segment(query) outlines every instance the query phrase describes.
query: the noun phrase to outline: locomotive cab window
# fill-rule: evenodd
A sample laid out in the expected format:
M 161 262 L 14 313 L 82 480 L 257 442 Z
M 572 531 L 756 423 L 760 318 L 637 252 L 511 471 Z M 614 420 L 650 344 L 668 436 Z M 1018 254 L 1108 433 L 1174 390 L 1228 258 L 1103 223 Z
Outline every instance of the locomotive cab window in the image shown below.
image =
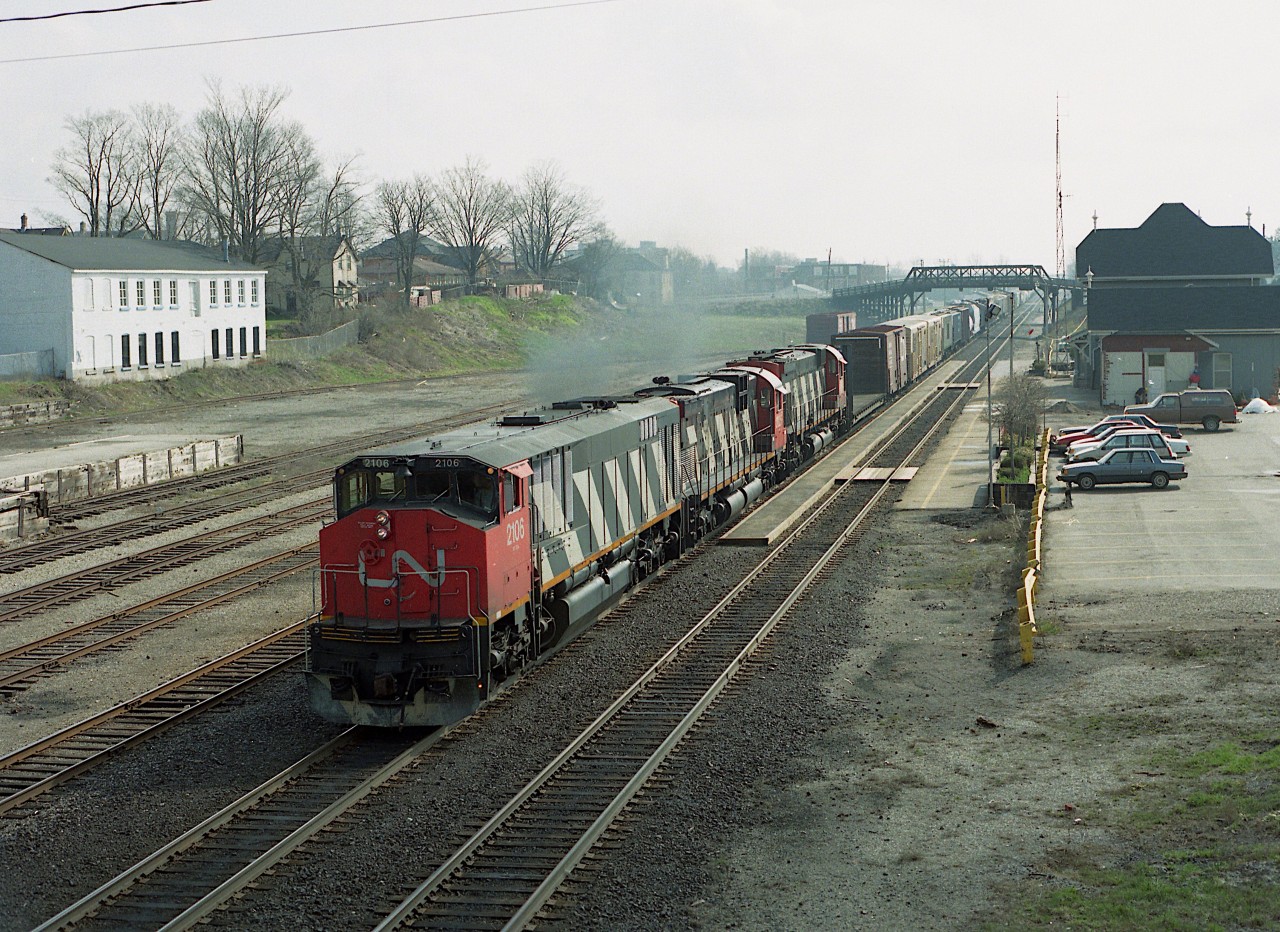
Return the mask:
M 451 497 L 452 487 L 452 471 L 441 469 L 427 469 L 418 471 L 415 475 L 415 497 L 428 503 L 445 499 Z
M 341 517 L 361 507 L 372 504 L 383 504 L 402 501 L 406 498 L 407 486 L 406 479 L 391 469 L 381 470 L 354 470 L 341 477 L 338 483 L 338 512 Z
M 502 501 L 504 513 L 510 513 L 518 509 L 521 503 L 518 498 L 520 486 L 513 474 L 504 472 L 502 476 Z
M 497 491 L 495 478 L 484 470 L 476 469 L 464 470 L 457 473 L 459 497 L 461 504 L 483 512 L 486 516 L 492 518 L 497 516 Z

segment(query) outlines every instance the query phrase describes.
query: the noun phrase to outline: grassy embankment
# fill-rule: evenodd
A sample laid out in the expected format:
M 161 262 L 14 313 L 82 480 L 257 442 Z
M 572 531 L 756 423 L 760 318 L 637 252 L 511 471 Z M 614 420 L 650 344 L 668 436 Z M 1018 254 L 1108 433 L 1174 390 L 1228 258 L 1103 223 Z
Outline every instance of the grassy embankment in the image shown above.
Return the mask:
M 582 358 L 597 366 L 652 364 L 654 373 L 695 370 L 700 359 L 722 359 L 755 348 L 800 341 L 804 336 L 804 315 L 815 308 L 792 301 L 782 308 L 747 306 L 709 312 L 678 309 L 620 311 L 569 295 L 549 295 L 525 300 L 468 297 L 427 309 L 372 307 L 361 309 L 361 342 L 320 359 L 272 363 L 269 357 L 242 368 L 213 367 L 189 371 L 172 379 L 87 386 L 63 380 L 0 381 L 0 405 L 59 399 L 72 401 L 76 415 L 89 416 L 135 411 L 264 393 L 516 369 L 531 365 L 573 367 Z M 278 332 L 277 322 L 269 322 L 268 334 Z

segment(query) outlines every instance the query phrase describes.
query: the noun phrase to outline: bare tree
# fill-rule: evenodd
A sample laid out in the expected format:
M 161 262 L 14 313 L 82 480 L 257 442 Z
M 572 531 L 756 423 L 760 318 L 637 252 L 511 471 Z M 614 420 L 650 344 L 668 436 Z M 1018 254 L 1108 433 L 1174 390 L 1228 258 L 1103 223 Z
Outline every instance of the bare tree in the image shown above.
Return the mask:
M 298 169 L 292 162 L 300 151 L 311 149 L 311 142 L 300 124 L 284 121 L 277 114 L 289 92 L 278 88 L 243 88 L 230 100 L 216 81 L 211 83 L 208 105 L 196 116 L 188 182 L 182 193 L 192 209 L 206 216 L 218 237 L 225 238 L 236 255 L 246 261 L 257 262 L 265 242 L 279 224 L 282 208 L 279 190 Z
M 410 305 L 414 263 L 424 230 L 429 226 L 434 212 L 435 196 L 429 180 L 419 174 L 410 180 L 384 181 L 377 188 L 374 207 L 374 222 L 379 229 L 389 235 L 394 241 L 398 283 L 402 291 L 404 304 Z
M 355 169 L 355 157 L 338 162 L 324 177 L 317 179 L 316 204 L 314 223 L 314 233 L 320 236 L 345 235 L 352 238 L 360 231 L 364 224 L 362 199 Z
M 516 262 L 530 273 L 544 279 L 570 246 L 601 231 L 598 219 L 599 206 L 597 200 L 585 191 L 569 185 L 558 167 L 552 163 L 539 163 L 528 169 L 511 195 L 510 210 L 510 243 Z
M 454 249 L 463 263 L 470 283 L 475 284 L 481 267 L 492 258 L 508 223 L 510 192 L 506 184 L 489 178 L 483 161 L 469 156 L 464 164 L 444 171 L 436 188 L 436 201 L 429 230 L 440 240 Z
M 88 112 L 79 117 L 68 117 L 65 126 L 74 139 L 55 153 L 51 182 L 67 199 L 71 206 L 85 221 L 91 236 L 106 236 L 116 232 L 130 232 L 137 227 L 137 173 L 132 162 L 131 124 L 128 116 L 120 111 Z
M 602 299 L 608 297 L 611 281 L 608 268 L 622 252 L 623 246 L 607 229 L 594 239 L 584 244 L 578 256 L 573 260 L 572 265 L 576 273 L 582 290 L 588 295 Z
M 676 295 L 681 297 L 698 296 L 715 293 L 718 287 L 716 264 L 713 258 L 699 256 L 686 247 L 677 245 L 669 249 L 667 257 L 669 268 L 672 274 L 673 288 Z
M 1001 381 L 995 395 L 996 406 L 991 414 L 1001 438 L 1013 452 L 1023 447 L 1034 450 L 1036 433 L 1042 422 L 1047 395 L 1042 379 L 1023 374 L 1016 374 Z
M 157 240 L 165 238 L 164 222 L 166 210 L 182 175 L 183 169 L 183 131 L 178 113 L 171 105 L 142 104 L 133 108 L 134 133 L 133 140 L 133 161 L 136 167 L 140 218 L 149 236 Z

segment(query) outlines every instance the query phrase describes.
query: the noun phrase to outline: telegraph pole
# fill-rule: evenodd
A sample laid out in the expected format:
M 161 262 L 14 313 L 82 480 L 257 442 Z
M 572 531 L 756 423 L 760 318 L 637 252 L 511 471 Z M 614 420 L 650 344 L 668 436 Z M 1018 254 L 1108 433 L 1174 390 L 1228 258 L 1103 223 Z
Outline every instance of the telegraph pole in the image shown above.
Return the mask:
M 990 339 L 991 325 L 994 314 L 994 307 L 988 298 L 983 329 L 986 339 L 986 382 L 987 404 L 987 460 L 988 464 L 987 483 L 987 509 L 993 508 L 993 457 L 994 453 L 993 440 L 992 409 L 992 378 L 991 367 L 992 363 Z

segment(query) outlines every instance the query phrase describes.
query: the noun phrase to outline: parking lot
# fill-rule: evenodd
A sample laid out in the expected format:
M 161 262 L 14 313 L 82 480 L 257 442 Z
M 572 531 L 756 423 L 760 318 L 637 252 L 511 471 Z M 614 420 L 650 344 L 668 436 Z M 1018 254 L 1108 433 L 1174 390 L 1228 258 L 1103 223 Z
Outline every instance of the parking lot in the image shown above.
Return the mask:
M 1055 603 L 1085 605 L 1109 600 L 1109 596 L 1242 589 L 1280 589 L 1280 578 L 1274 566 L 1280 543 L 1280 414 L 1241 415 L 1241 422 L 1211 433 L 1193 427 L 1183 428 L 1193 453 L 1186 459 L 1189 477 L 1162 490 L 1140 485 L 1104 485 L 1087 492 L 1074 490 L 1072 508 L 1066 510 L 1062 484 L 1052 478 L 1046 541 L 1046 573 Z M 1063 459 L 1051 460 L 1051 477 L 1056 476 Z

